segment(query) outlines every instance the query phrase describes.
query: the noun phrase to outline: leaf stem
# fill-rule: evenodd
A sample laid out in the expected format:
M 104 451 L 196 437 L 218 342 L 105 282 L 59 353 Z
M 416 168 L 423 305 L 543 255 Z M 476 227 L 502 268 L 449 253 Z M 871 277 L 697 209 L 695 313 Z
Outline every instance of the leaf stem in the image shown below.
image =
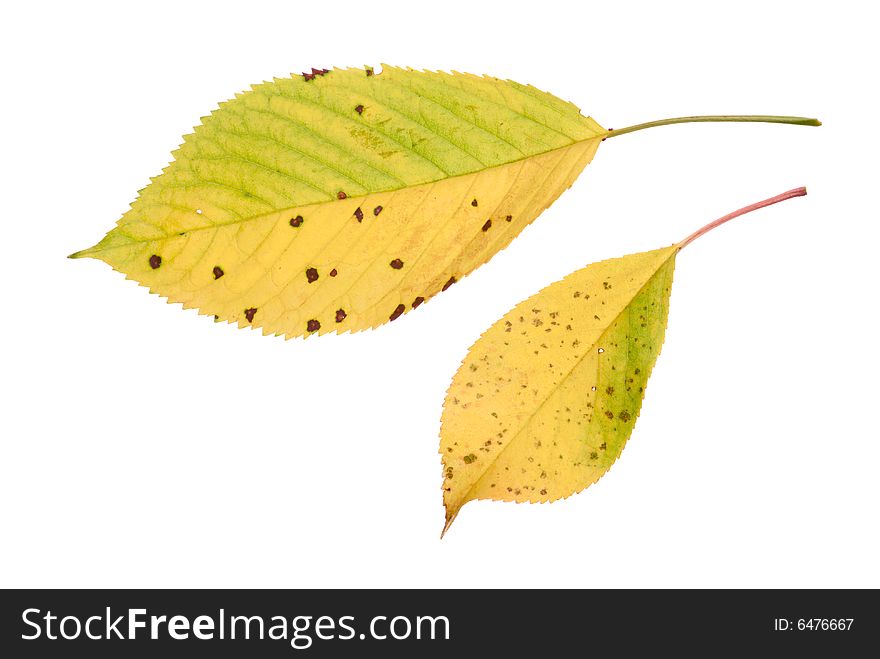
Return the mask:
M 805 187 L 799 187 L 780 194 L 762 201 L 751 204 L 722 217 L 706 225 L 693 233 L 683 240 L 678 246 L 679 251 L 690 243 L 706 233 L 727 222 L 737 217 L 768 206 L 796 197 L 804 196 L 808 193 Z
M 821 122 L 813 118 L 786 116 L 760 115 L 706 115 L 702 116 L 691 116 L 666 119 L 648 122 L 619 129 L 609 130 L 604 138 L 616 137 L 620 135 L 658 126 L 686 123 L 709 122 L 749 122 L 774 123 L 814 126 L 820 126 Z

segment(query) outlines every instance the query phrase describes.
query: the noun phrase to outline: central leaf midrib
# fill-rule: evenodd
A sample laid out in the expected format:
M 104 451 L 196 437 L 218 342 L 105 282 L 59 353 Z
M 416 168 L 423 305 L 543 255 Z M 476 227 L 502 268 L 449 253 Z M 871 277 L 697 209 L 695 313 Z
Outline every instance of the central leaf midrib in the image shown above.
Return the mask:
M 144 238 L 129 241 L 123 244 L 94 249 L 95 252 L 126 247 L 131 245 L 172 240 L 193 232 L 215 230 L 229 226 L 241 225 L 247 222 L 262 220 L 277 214 L 305 211 L 310 208 L 335 203 L 341 201 L 331 199 L 304 205 L 296 205 L 278 209 L 263 214 L 189 228 L 175 234 L 157 238 Z M 468 176 L 474 176 L 491 170 L 509 166 L 523 161 L 539 157 L 553 152 L 572 148 L 583 143 L 601 139 L 601 135 L 595 135 L 591 137 L 575 141 L 570 144 L 527 156 L 501 164 L 455 176 L 439 178 L 431 181 L 388 189 L 374 191 L 363 195 L 348 197 L 346 201 L 350 200 L 355 201 L 377 195 L 396 192 L 425 185 L 433 185 L 462 178 Z M 205 181 L 209 184 L 215 184 L 216 182 Z M 177 186 L 184 188 L 195 186 Z M 119 225 L 120 229 L 124 229 L 124 225 Z M 157 205 L 165 204 L 161 202 Z

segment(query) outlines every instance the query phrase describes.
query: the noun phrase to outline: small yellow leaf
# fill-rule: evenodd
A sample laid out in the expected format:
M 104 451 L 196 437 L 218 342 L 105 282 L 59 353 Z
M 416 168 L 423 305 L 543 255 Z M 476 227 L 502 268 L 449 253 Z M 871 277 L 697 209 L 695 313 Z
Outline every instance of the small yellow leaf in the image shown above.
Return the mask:
M 465 503 L 479 498 L 522 502 L 549 502 L 575 494 L 598 480 L 620 455 L 639 414 L 647 382 L 663 343 L 676 254 L 686 245 L 704 233 L 744 213 L 806 193 L 802 187 L 734 212 L 706 226 L 674 246 L 592 264 L 545 288 L 517 306 L 487 330 L 471 348 L 448 389 L 443 411 L 440 447 L 444 472 L 443 491 L 446 514 L 444 533 Z
M 493 326 L 472 347 L 448 390 L 442 420 L 441 443 L 445 479 L 443 484 L 448 526 L 465 502 L 476 499 L 541 502 L 567 497 L 595 482 L 619 456 L 638 415 L 647 380 L 660 349 L 665 331 L 669 297 L 677 245 L 667 248 L 596 263 L 574 273 L 516 306 Z

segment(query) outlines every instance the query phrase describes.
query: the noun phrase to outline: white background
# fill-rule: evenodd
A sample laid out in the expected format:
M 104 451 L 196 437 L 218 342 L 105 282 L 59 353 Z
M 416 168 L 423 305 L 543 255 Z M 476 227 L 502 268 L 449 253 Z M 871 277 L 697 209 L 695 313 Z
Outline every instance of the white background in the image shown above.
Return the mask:
M 877 274 L 878 210 L 877 18 L 867 2 L 450 2 L 251 2 L 241 3 L 12 3 L 2 9 L 2 257 L 2 456 L 0 460 L 0 582 L 1 586 L 252 587 L 880 587 Z M 686 114 L 731 113 L 795 114 L 820 117 L 824 127 L 707 124 L 666 127 L 608 140 L 571 190 L 490 263 L 414 314 L 372 333 L 287 342 L 235 329 L 165 303 L 97 261 L 69 261 L 66 255 L 100 240 L 202 115 L 251 83 L 316 67 L 381 64 L 493 74 L 533 84 L 574 102 L 608 128 Z M 693 244 L 678 259 L 667 337 L 638 424 L 619 462 L 598 484 L 564 502 L 541 506 L 486 502 L 468 503 L 443 542 L 438 431 L 443 395 L 466 350 L 483 330 L 521 299 L 589 262 L 670 244 L 722 214 L 801 184 L 810 195 L 743 217 Z

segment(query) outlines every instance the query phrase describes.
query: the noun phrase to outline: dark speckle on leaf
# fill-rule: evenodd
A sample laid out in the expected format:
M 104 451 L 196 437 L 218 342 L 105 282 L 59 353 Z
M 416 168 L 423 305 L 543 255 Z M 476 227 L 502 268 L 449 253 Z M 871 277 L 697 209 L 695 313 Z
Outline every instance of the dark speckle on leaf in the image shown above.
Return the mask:
M 364 107 L 362 104 L 358 104 L 355 108 L 355 110 L 358 114 L 362 114 L 364 111 Z
M 336 312 L 335 317 L 335 321 L 338 323 L 342 322 L 347 316 L 346 312 L 342 309 L 338 309 Z
M 308 283 L 312 283 L 318 280 L 319 276 L 317 269 L 313 267 L 311 267 L 306 270 L 306 276 Z
M 336 277 L 338 274 L 338 272 L 336 268 L 334 268 L 329 272 L 329 276 L 332 277 Z
M 400 317 L 405 311 L 405 305 L 401 303 L 395 309 L 389 317 L 389 321 L 393 321 Z
M 377 216 L 382 212 L 383 208 L 380 204 L 373 209 L 374 216 Z
M 424 297 L 419 296 L 415 298 L 412 304 L 412 308 L 415 309 L 425 301 Z
M 358 222 L 362 222 L 364 215 L 362 210 L 359 206 L 354 212 L 354 216 L 355 216 Z
M 312 319 L 307 322 L 307 332 L 315 332 L 319 330 L 321 326 L 319 321 L 315 319 Z
M 505 219 L 506 219 L 507 222 L 511 222 L 512 220 L 512 215 L 507 215 Z
M 255 308 L 249 308 L 244 311 L 244 314 L 248 322 L 251 323 L 253 322 L 257 309 Z
M 303 218 L 301 215 L 297 215 L 297 216 L 291 219 L 289 223 L 293 227 L 300 227 L 303 223 Z
M 225 274 L 223 270 L 220 266 L 214 266 L 212 271 L 215 280 L 220 278 L 221 277 Z
M 395 269 L 399 269 L 403 268 L 404 264 L 402 260 L 398 258 L 394 258 L 389 264 L 391 268 Z
M 492 220 L 488 219 L 484 224 L 482 227 L 482 232 L 487 232 L 492 225 Z
M 477 456 L 472 453 L 467 455 L 463 458 L 465 464 L 470 464 L 477 460 Z
M 347 194 L 343 191 L 340 190 L 337 194 L 337 198 L 340 200 L 343 200 L 347 198 Z
M 471 201 L 471 205 L 474 207 L 476 207 L 478 206 L 478 202 L 476 198 L 475 198 Z
M 162 257 L 154 254 L 149 257 L 149 264 L 152 269 L 156 269 L 160 267 L 162 261 Z
M 453 275 L 444 285 L 442 288 L 442 291 L 445 291 L 457 281 L 455 277 Z
M 628 422 L 629 421 L 631 417 L 629 412 L 625 410 L 623 410 L 618 414 L 618 418 L 622 421 L 624 422 Z
M 614 418 L 614 414 L 610 410 L 606 410 L 605 412 L 605 416 L 609 419 L 613 419 Z

